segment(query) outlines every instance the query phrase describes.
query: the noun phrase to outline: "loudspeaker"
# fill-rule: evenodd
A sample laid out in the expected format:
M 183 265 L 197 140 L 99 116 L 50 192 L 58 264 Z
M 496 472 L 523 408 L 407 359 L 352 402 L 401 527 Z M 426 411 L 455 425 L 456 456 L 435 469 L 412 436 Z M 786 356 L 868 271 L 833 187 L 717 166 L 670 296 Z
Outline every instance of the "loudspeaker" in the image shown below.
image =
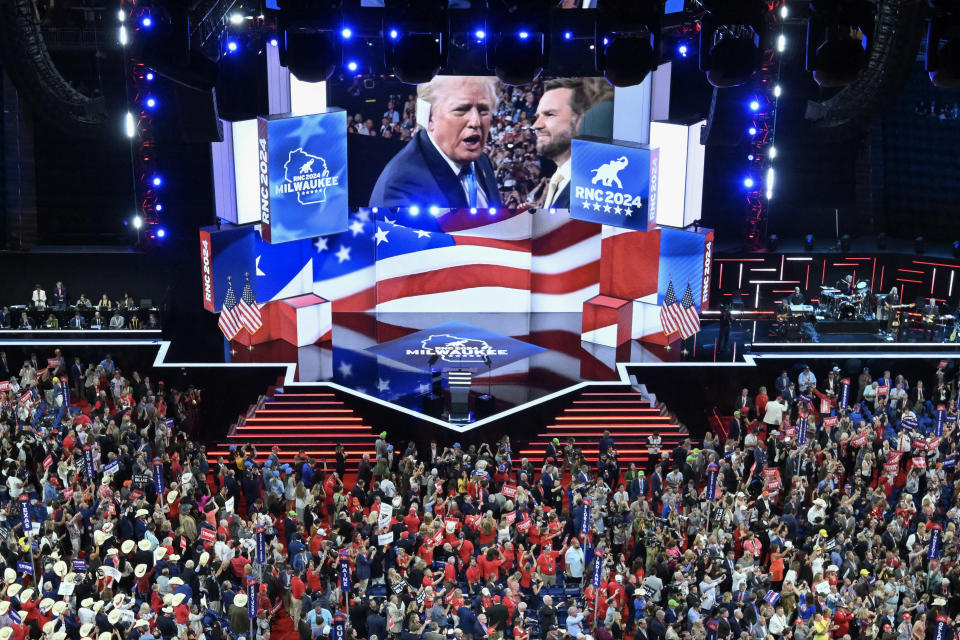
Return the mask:
M 206 143 L 223 141 L 223 126 L 218 114 L 215 89 L 205 90 L 194 89 L 181 84 L 173 83 L 178 112 L 181 135 L 185 142 L 197 142 Z

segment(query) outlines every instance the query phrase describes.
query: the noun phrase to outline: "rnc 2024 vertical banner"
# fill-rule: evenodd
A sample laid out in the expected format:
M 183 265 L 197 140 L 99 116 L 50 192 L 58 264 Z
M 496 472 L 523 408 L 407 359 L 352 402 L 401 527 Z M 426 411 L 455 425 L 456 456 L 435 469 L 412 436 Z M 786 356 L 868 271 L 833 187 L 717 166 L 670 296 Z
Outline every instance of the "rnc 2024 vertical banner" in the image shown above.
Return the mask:
M 258 154 L 260 181 L 260 207 L 263 239 L 271 243 L 281 243 L 346 231 L 348 222 L 348 201 L 346 115 L 342 110 L 330 110 L 324 113 L 301 116 L 280 115 L 258 118 Z

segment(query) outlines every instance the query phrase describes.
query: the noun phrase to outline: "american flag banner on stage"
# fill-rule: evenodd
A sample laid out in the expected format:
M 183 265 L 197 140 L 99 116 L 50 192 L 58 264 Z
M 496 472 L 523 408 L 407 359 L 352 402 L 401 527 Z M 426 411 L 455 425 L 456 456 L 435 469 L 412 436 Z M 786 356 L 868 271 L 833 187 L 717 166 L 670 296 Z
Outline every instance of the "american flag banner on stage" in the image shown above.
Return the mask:
M 667 292 L 660 310 L 660 320 L 663 332 L 667 336 L 680 331 L 679 324 L 680 311 L 672 280 L 668 284 Z
M 691 287 L 688 282 L 686 290 L 680 304 L 680 309 L 679 330 L 682 338 L 686 339 L 696 334 L 700 329 L 700 321 L 698 312 L 695 305 Z
M 218 326 L 226 338 L 230 340 L 234 338 L 243 326 L 242 321 L 237 310 L 237 300 L 232 286 L 232 282 L 228 277 L 228 287 L 218 322 Z
M 236 305 L 236 312 L 243 326 L 248 330 L 250 334 L 254 334 L 261 328 L 263 323 L 261 309 L 254 297 L 249 278 L 248 273 L 240 301 Z

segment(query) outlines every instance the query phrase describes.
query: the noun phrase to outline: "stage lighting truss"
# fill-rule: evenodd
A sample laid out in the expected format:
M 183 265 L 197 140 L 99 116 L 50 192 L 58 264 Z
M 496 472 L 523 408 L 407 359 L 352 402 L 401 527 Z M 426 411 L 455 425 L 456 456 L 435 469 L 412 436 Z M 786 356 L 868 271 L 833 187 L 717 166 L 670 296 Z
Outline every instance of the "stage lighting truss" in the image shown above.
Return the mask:
M 702 4 L 708 13 L 701 20 L 699 64 L 711 85 L 718 88 L 726 88 L 745 84 L 756 74 L 762 64 L 762 51 L 769 49 L 767 20 L 769 9 L 765 3 L 758 0 L 703 0 Z
M 353 37 L 352 30 L 343 24 L 340 8 L 341 0 L 279 0 L 278 35 L 277 34 L 279 60 L 281 65 L 288 68 L 299 80 L 306 82 L 321 82 L 327 80 L 342 63 L 343 53 L 342 41 Z
M 551 6 L 557 4 L 551 0 L 491 0 L 484 29 L 485 54 L 487 67 L 493 70 L 499 79 L 510 86 L 533 82 L 542 72 L 549 57 L 550 27 L 549 15 Z
M 934 85 L 941 88 L 960 88 L 960 5 L 954 0 L 931 0 L 932 15 L 928 27 L 925 57 L 925 69 Z
M 429 82 L 447 63 L 447 53 L 450 31 L 448 8 L 448 0 L 386 0 L 382 31 L 386 68 L 404 83 L 415 84 Z
M 621 87 L 640 84 L 650 72 L 655 71 L 660 61 L 662 3 L 656 0 L 599 0 L 594 48 L 597 70 L 602 73 L 611 85 Z
M 811 12 L 807 30 L 806 53 L 806 68 L 818 84 L 825 87 L 839 87 L 851 84 L 865 68 L 869 49 L 872 44 L 875 16 L 875 6 L 867 0 L 812 0 L 810 4 Z

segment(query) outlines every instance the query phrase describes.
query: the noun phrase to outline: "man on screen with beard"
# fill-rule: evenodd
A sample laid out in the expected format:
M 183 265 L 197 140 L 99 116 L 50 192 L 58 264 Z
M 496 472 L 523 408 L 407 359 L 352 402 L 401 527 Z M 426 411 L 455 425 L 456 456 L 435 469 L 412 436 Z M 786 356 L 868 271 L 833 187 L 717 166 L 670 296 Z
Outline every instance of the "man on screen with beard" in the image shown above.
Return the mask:
M 491 161 L 484 153 L 497 101 L 496 82 L 495 78 L 438 76 L 430 82 L 418 86 L 418 98 L 430 104 L 430 113 L 426 129 L 421 128 L 412 139 L 384 168 L 373 190 L 370 200 L 371 207 L 404 207 L 413 204 L 451 208 L 488 208 L 501 206 L 499 191 Z
M 578 133 L 582 117 L 590 107 L 590 99 L 585 89 L 583 80 L 579 78 L 548 80 L 544 85 L 544 93 L 537 108 L 536 117 L 533 127 L 536 134 L 536 146 L 538 153 L 551 160 L 557 165 L 557 169 L 549 181 L 542 207 L 569 208 L 570 199 L 571 153 L 572 140 Z

